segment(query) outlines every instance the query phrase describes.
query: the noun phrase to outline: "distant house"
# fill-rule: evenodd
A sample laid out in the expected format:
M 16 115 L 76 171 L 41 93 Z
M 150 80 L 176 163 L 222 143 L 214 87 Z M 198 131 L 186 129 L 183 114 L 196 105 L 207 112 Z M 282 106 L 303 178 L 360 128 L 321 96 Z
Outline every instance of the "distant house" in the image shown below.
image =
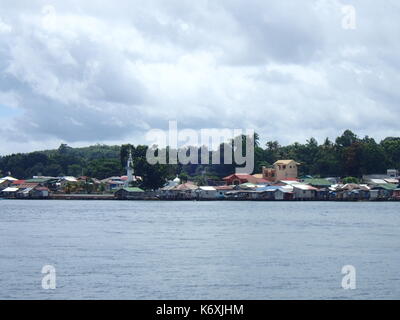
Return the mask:
M 387 172 L 387 176 L 389 176 L 391 178 L 398 178 L 400 175 L 399 176 L 399 171 L 395 169 L 388 169 Z
M 328 200 L 330 196 L 330 192 L 329 188 L 319 188 L 316 192 L 316 200 Z
M 238 185 L 233 188 L 236 190 L 256 190 L 258 185 L 253 183 L 252 183 L 249 182 L 245 183 Z M 264 186 L 263 184 L 262 186 Z
M 293 200 L 294 195 L 293 188 L 293 187 L 288 186 L 290 187 L 283 186 L 285 187 L 280 187 L 275 191 L 274 195 L 274 199 L 280 201 L 284 201 Z
M 400 189 L 399 187 L 393 190 L 393 194 L 392 195 L 393 199 L 398 200 L 400 200 Z
M 99 182 L 105 185 L 105 191 L 108 192 L 113 192 L 122 188 L 126 187 L 128 182 L 128 176 L 114 176 L 102 180 L 100 181 Z M 132 176 L 133 180 L 136 181 L 142 181 L 142 177 L 136 176 Z
M 13 185 L 15 184 L 10 185 L 13 187 L 16 187 L 20 189 L 21 190 L 29 188 L 33 188 L 32 189 L 42 185 L 38 183 L 29 183 L 25 181 L 24 183 Z
M 297 179 L 298 177 L 298 169 L 299 163 L 293 160 L 279 160 L 274 163 L 272 168 L 263 167 L 262 172 L 263 178 L 269 181 L 275 182 L 280 180 Z
M 180 184 L 181 184 L 181 180 L 179 179 L 178 175 L 172 180 L 168 180 L 164 186 L 165 187 L 174 187 Z
M 299 200 L 311 200 L 316 198 L 316 193 L 318 189 L 308 185 L 300 184 L 295 184 L 294 183 L 293 188 L 294 199 Z
M 160 193 L 159 195 L 161 199 L 179 200 L 183 200 L 196 199 L 197 197 L 196 191 L 198 188 L 198 186 L 191 182 L 187 182 L 187 183 L 180 184 L 175 186 L 167 186 L 163 188 L 160 189 Z
M 50 190 L 46 187 L 41 186 L 40 184 L 34 183 L 25 183 L 15 186 L 18 190 L 14 197 L 18 198 L 35 199 L 39 199 L 48 198 L 50 194 Z
M 253 199 L 253 195 L 252 194 L 256 192 L 252 190 L 234 190 L 226 193 L 226 196 L 228 199 L 247 200 Z
M 378 200 L 380 197 L 381 190 L 377 189 L 371 189 L 370 192 L 370 200 Z
M 274 195 L 275 191 L 279 188 L 276 186 L 263 185 L 259 185 L 254 189 L 248 189 L 251 190 L 249 191 L 254 190 L 254 193 L 252 195 L 253 199 L 262 200 L 266 200 L 266 201 L 270 200 L 274 200 Z
M 15 181 L 19 180 L 15 178 L 10 176 L 7 176 L 5 177 L 0 178 L 0 180 L 4 180 L 12 182 Z
M 303 179 L 302 183 L 303 182 L 305 184 L 310 185 L 317 188 L 329 188 L 332 184 L 332 182 L 328 180 L 319 178 L 315 178 L 311 179 Z
M 136 187 L 125 187 L 115 192 L 114 195 L 117 199 L 126 200 L 130 199 L 132 200 L 139 199 L 143 199 L 144 194 L 144 190 L 141 189 Z
M 105 186 L 105 191 L 110 192 L 121 189 L 122 188 L 125 186 L 125 180 L 122 180 L 121 177 L 117 176 L 113 176 L 115 177 L 111 177 L 101 180 L 101 181 Z
M 393 192 L 399 187 L 397 186 L 398 185 L 385 183 L 386 184 L 381 184 L 373 186 L 370 191 L 370 199 L 373 200 L 386 200 L 392 197 Z
M 389 179 L 384 179 L 386 183 L 393 184 L 397 184 L 395 185 L 399 184 L 400 180 L 399 182 L 399 179 L 391 178 L 387 178 Z
M 287 179 L 285 180 L 281 180 L 276 182 L 274 185 L 283 185 L 281 186 L 286 185 L 291 186 L 295 184 L 303 184 L 296 179 Z
M 16 198 L 16 195 L 19 189 L 20 188 L 14 187 L 7 187 L 1 191 L 2 196 L 6 197 L 7 198 Z
M 0 182 L 0 191 L 10 186 L 11 182 L 8 180 L 1 179 Z
M 217 192 L 216 196 L 218 199 L 222 199 L 226 198 L 226 193 L 234 190 L 232 186 L 216 186 L 215 188 Z
M 19 186 L 26 183 L 26 180 L 17 180 L 12 182 L 12 186 Z
M 233 174 L 222 179 L 228 184 L 226 185 L 238 185 L 246 183 L 259 184 L 266 184 L 269 182 L 265 179 L 256 177 L 256 176 L 251 175 L 247 174 Z
M 30 192 L 34 189 L 30 187 L 28 188 L 19 188 L 19 189 L 16 194 L 16 198 L 26 198 L 26 199 L 30 198 Z
M 361 200 L 366 200 L 370 199 L 370 187 L 364 184 L 362 184 L 348 183 L 350 184 L 340 185 L 336 187 L 336 199 L 339 200 L 350 200 L 354 201 Z
M 383 179 L 370 179 L 369 184 L 376 185 L 380 185 L 387 184 L 387 182 Z
M 380 174 L 364 175 L 362 178 L 363 181 L 368 184 L 381 184 L 385 183 L 398 184 L 400 180 L 399 181 L 398 171 L 393 169 L 394 170 L 388 170 L 388 174 Z
M 198 199 L 203 200 L 214 200 L 218 197 L 217 196 L 218 193 L 216 188 L 211 186 L 200 186 L 196 191 Z
M 50 192 L 48 188 L 40 186 L 37 187 L 32 189 L 30 193 L 30 197 L 34 199 L 39 199 L 48 198 L 50 194 Z
M 59 178 L 51 177 L 36 176 L 31 179 L 29 179 L 25 180 L 25 183 L 36 184 L 40 185 L 41 186 L 46 187 L 53 191 L 55 191 L 60 187 L 57 184 L 59 180 Z

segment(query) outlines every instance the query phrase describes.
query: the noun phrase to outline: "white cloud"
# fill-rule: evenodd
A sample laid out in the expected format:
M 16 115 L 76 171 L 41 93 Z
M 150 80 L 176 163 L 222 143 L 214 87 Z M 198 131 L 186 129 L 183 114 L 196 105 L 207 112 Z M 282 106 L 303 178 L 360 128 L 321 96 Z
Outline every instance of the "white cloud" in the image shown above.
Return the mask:
M 144 142 L 145 131 L 151 128 L 167 128 L 169 119 L 176 119 L 182 128 L 253 128 L 265 139 L 276 139 L 284 143 L 307 139 L 312 135 L 322 140 L 326 136 L 334 137 L 347 128 L 372 136 L 400 135 L 398 120 L 400 116 L 398 87 L 400 66 L 398 32 L 400 25 L 397 15 L 400 6 L 392 0 L 378 5 L 372 0 L 354 1 L 357 15 L 357 30 L 344 30 L 341 26 L 343 2 L 335 0 L 299 1 L 168 1 L 118 1 L 118 5 L 109 1 L 37 1 L 29 3 L 18 1 L 3 1 L 0 17 L 0 66 L 3 71 L 0 78 L 0 104 L 14 107 L 21 111 L 1 134 L 0 153 L 42 148 L 62 142 L 73 144 L 105 142 Z
M 0 19 L 0 34 L 4 34 L 9 33 L 12 31 L 12 27 L 4 22 Z

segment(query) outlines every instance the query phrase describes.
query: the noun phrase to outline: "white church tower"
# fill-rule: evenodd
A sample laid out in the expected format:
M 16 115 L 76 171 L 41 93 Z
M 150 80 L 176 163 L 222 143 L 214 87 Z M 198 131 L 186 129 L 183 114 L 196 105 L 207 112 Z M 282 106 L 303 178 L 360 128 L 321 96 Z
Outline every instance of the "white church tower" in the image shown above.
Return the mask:
M 133 162 L 132 155 L 131 151 L 129 151 L 129 156 L 127 162 L 127 176 L 126 187 L 128 187 L 130 186 L 132 182 L 136 180 L 134 176 Z

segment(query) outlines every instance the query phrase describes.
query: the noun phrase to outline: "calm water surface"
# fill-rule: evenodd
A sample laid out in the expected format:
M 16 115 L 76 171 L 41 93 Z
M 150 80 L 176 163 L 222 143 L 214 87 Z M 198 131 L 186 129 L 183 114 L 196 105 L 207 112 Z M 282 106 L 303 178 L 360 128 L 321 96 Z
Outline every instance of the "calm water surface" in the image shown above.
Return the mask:
M 400 299 L 400 203 L 256 202 L 202 202 L 68 201 L 26 201 L 0 200 L 0 299 L 267 299 Z M 341 288 L 342 275 L 341 270 L 344 265 L 355 265 L 357 272 L 357 290 L 345 290 Z M 57 273 L 57 290 L 43 290 L 41 268 L 46 264 L 55 265 Z

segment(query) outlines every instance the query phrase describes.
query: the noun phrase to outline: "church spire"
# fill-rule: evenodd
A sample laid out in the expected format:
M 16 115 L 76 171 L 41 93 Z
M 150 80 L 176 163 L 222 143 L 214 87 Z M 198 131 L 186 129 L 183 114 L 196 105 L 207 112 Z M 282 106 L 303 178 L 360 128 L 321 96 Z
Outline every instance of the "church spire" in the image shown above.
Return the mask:
M 132 153 L 130 149 L 127 163 L 127 186 L 129 187 L 132 182 L 135 181 L 133 165 L 133 162 Z

